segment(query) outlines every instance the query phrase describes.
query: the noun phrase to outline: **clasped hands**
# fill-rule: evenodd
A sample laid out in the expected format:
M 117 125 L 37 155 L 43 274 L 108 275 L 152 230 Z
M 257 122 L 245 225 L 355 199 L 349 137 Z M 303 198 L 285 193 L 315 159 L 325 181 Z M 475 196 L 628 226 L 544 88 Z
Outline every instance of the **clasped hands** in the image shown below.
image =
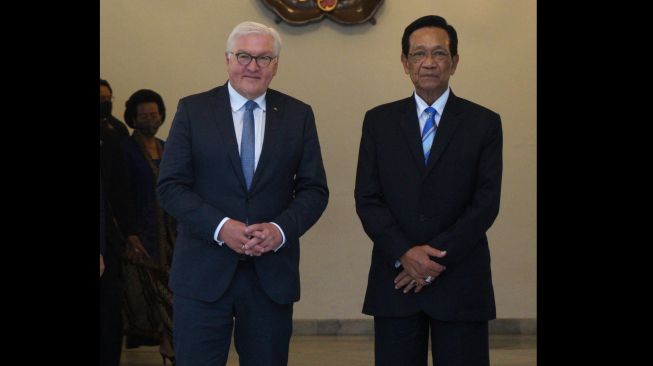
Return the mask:
M 430 259 L 430 257 L 442 258 L 446 255 L 446 251 L 441 251 L 428 245 L 420 245 L 413 247 L 401 256 L 399 260 L 403 268 L 402 272 L 394 278 L 394 283 L 395 289 L 403 289 L 403 293 L 408 293 L 413 287 L 415 293 L 420 292 L 422 288 L 433 282 L 446 268 L 446 267 Z
M 242 222 L 230 218 L 222 227 L 219 234 L 218 239 L 224 241 L 226 245 L 237 253 L 253 256 L 260 256 L 265 253 L 275 250 L 282 244 L 282 236 L 278 229 L 274 224 L 268 223 L 260 223 L 247 226 Z

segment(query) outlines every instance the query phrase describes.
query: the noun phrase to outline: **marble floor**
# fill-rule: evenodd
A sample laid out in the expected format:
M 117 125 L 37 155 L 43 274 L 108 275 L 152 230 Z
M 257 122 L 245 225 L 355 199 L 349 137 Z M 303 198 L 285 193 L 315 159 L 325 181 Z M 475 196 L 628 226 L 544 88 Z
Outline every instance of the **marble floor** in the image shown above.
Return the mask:
M 335 365 L 356 366 L 373 366 L 373 336 L 313 336 L 292 336 L 290 345 L 289 366 L 331 366 Z M 490 354 L 492 366 L 536 366 L 536 335 L 512 335 L 492 334 L 490 338 Z M 152 347 L 140 347 L 135 349 L 123 350 L 121 366 L 144 366 L 163 365 L 156 345 Z M 227 366 L 238 366 L 238 357 L 232 345 Z M 432 365 L 430 358 L 428 366 Z

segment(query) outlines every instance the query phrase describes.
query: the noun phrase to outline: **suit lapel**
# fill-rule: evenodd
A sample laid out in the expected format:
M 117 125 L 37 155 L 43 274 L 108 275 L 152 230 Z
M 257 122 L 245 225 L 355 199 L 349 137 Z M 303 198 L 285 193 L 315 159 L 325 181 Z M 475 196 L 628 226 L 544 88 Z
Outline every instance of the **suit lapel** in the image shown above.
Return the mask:
M 258 163 L 255 170 L 251 186 L 251 190 L 255 189 L 258 182 L 262 179 L 261 177 L 269 167 L 271 160 L 274 156 L 278 156 L 274 152 L 278 145 L 279 135 L 283 111 L 281 94 L 269 88 L 266 95 L 266 108 L 264 141 Z
M 460 113 L 459 104 L 452 90 L 445 106 L 444 112 L 439 122 L 426 169 L 426 174 L 428 174 L 439 159 L 446 148 L 455 132 L 460 120 L 458 116 Z
M 214 95 L 211 99 L 214 116 L 214 120 L 217 126 L 219 132 L 219 136 L 226 150 L 233 167 L 235 173 L 241 183 L 242 187 L 246 190 L 246 185 L 244 175 L 243 175 L 236 137 L 227 84 L 226 83 L 221 87 L 217 88 Z
M 411 153 L 414 161 L 421 175 L 424 175 L 426 170 L 424 162 L 424 156 L 421 141 L 421 134 L 419 130 L 419 122 L 416 111 L 416 103 L 413 95 L 407 99 L 404 107 L 402 108 L 403 112 L 400 122 L 400 128 L 402 132 Z

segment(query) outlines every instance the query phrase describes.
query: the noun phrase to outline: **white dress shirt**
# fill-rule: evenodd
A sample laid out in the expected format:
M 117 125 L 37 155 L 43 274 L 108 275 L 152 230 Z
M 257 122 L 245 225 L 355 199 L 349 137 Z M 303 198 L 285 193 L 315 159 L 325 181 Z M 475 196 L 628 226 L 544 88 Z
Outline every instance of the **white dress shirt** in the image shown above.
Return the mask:
M 253 100 L 259 106 L 253 112 L 255 128 L 255 171 L 258 164 L 263 144 L 265 127 L 266 105 L 266 92 Z M 245 104 L 248 100 L 236 91 L 229 82 L 228 89 L 233 120 L 239 154 L 240 150 L 243 126 L 243 120 L 245 109 Z M 219 233 L 224 224 L 231 218 L 225 217 L 218 225 L 214 233 L 214 239 L 220 246 L 225 242 L 218 239 Z M 270 222 L 279 229 L 282 237 L 282 242 L 275 252 L 284 245 L 286 240 L 284 232 L 278 224 Z
M 430 106 L 414 91 L 414 97 L 416 101 L 416 112 L 418 117 L 419 123 L 420 136 L 428 118 L 428 114 L 424 110 Z M 433 107 L 437 112 L 437 113 L 434 119 L 436 128 L 438 126 L 445 107 L 447 101 L 450 94 L 450 89 L 448 86 L 447 90 L 429 107 Z M 400 261 L 397 259 L 394 266 L 398 269 L 401 265 Z
M 414 95 L 416 102 L 416 106 L 417 114 L 419 121 L 420 130 L 420 135 L 423 130 L 427 120 L 428 120 L 428 113 L 425 113 L 425 109 L 430 106 L 420 97 L 419 97 L 415 91 Z M 438 126 L 445 107 L 447 101 L 450 94 L 450 89 L 448 86 L 447 90 L 429 107 L 432 107 L 437 111 L 435 118 L 435 126 Z

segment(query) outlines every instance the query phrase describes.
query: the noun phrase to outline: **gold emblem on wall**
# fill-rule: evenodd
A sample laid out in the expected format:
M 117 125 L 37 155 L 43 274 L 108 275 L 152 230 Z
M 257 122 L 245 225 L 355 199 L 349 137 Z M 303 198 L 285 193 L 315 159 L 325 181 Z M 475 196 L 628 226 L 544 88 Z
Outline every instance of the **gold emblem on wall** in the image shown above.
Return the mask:
M 293 25 L 302 25 L 321 20 L 325 17 L 342 24 L 349 25 L 366 23 L 368 21 L 374 25 L 376 22 L 374 15 L 383 2 L 383 0 L 261 0 L 263 4 L 273 11 L 277 16 L 275 20 L 277 24 L 283 21 Z

